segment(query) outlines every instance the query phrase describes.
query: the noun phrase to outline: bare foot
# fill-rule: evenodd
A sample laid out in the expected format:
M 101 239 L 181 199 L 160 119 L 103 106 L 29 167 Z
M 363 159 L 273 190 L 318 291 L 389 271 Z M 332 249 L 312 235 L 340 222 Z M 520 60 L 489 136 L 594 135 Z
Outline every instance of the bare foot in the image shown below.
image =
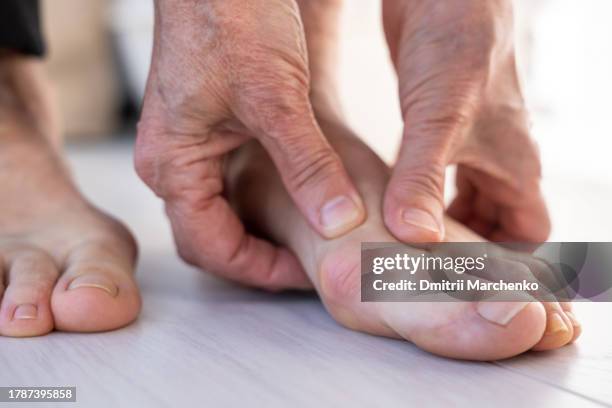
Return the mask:
M 54 329 L 79 332 L 111 330 L 126 325 L 136 318 L 140 309 L 140 296 L 133 276 L 136 254 L 135 242 L 129 232 L 119 223 L 90 205 L 76 189 L 58 152 L 53 117 L 48 105 L 45 88 L 38 61 L 17 57 L 0 57 L 0 277 L 0 295 L 2 299 L 0 310 L 0 335 L 19 337 L 44 335 Z
M 378 335 L 404 338 L 429 351 L 446 357 L 480 360 L 500 359 L 516 355 L 532 348 L 545 349 L 559 347 L 573 340 L 579 331 L 557 302 L 543 304 L 538 302 L 512 303 L 506 302 L 370 303 L 360 302 L 360 242 L 397 242 L 386 229 L 381 214 L 381 202 L 390 170 L 371 150 L 336 120 L 319 120 L 324 132 L 342 159 L 365 200 L 368 211 L 368 219 L 363 225 L 343 237 L 333 240 L 324 240 L 308 227 L 285 193 L 272 165 L 262 149 L 255 142 L 242 148 L 232 159 L 228 171 L 230 197 L 243 216 L 256 229 L 293 250 L 300 260 L 327 308 L 337 321 L 350 328 Z M 450 241 L 479 241 L 483 239 L 447 217 L 446 224 L 447 236 Z

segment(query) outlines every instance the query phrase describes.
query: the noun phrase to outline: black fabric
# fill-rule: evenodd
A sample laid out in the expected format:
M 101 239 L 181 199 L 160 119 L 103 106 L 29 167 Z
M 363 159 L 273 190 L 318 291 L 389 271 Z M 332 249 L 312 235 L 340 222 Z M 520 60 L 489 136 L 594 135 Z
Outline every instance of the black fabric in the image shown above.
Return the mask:
M 40 21 L 39 0 L 0 0 L 0 49 L 9 49 L 23 54 L 39 56 L 44 55 L 45 47 L 41 32 Z

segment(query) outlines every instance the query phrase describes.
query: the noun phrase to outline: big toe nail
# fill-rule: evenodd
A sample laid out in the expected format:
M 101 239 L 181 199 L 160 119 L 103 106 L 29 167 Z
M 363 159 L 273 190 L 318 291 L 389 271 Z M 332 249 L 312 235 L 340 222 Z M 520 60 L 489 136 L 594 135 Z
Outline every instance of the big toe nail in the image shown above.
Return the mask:
M 500 325 L 505 326 L 522 310 L 530 303 L 528 302 L 506 302 L 482 301 L 477 304 L 477 311 L 480 316 L 493 323 Z
M 71 281 L 68 287 L 68 290 L 72 290 L 82 288 L 95 288 L 100 289 L 105 291 L 113 297 L 117 296 L 118 292 L 117 286 L 107 277 L 101 275 L 93 274 L 86 274 L 78 277 Z

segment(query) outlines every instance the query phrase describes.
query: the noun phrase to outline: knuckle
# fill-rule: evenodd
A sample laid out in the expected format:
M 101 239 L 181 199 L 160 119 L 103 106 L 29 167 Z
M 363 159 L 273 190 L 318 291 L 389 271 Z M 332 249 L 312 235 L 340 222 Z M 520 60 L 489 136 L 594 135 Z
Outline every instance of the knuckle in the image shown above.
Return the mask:
M 549 213 L 545 206 L 543 206 L 540 216 L 538 217 L 537 228 L 532 228 L 533 224 L 529 225 L 525 225 L 525 230 L 528 231 L 533 230 L 530 239 L 533 242 L 539 243 L 546 242 L 549 237 L 552 230 L 552 225 Z
M 455 130 L 460 129 L 470 124 L 474 119 L 480 102 L 482 90 L 477 82 L 458 81 L 441 90 L 436 90 L 425 97 L 419 94 L 409 94 L 405 99 L 404 105 L 405 112 L 411 112 L 407 128 L 414 132 L 422 133 L 430 138 L 438 139 L 452 134 Z
M 195 213 L 205 211 L 213 199 L 221 194 L 223 190 L 223 181 L 216 177 L 199 177 L 196 186 L 192 186 L 190 182 L 180 183 L 172 183 L 167 187 L 163 187 L 163 192 L 160 196 L 167 202 L 175 204 L 182 212 L 189 213 Z
M 223 192 L 223 185 L 222 172 L 223 162 L 215 158 L 209 159 L 201 156 L 198 149 L 181 149 L 171 153 L 166 152 L 154 157 L 147 157 L 148 153 L 141 153 L 140 159 L 136 159 L 136 168 L 144 182 L 161 198 L 167 202 L 179 202 L 182 208 L 190 208 L 194 210 L 204 205 L 208 201 Z
M 248 96 L 249 102 L 242 107 L 242 111 L 246 121 L 255 132 L 269 138 L 276 139 L 284 138 L 296 132 L 296 124 L 300 124 L 304 122 L 304 118 L 309 116 L 308 95 L 290 86 L 283 86 L 279 84 L 269 87 L 260 88 L 250 92 Z
M 299 151 L 297 150 L 288 156 L 291 158 L 291 169 L 285 177 L 288 185 L 295 191 L 302 191 L 321 184 L 329 180 L 337 178 L 342 174 L 342 169 L 340 165 L 338 156 L 329 148 L 324 148 L 317 151 L 305 154 L 303 150 Z
M 533 235 L 532 240 L 533 242 L 538 243 L 546 242 L 548 239 L 550 235 L 551 231 L 551 226 L 550 222 L 547 218 L 546 220 L 543 220 L 539 230 Z
M 249 57 L 236 60 L 234 64 L 237 68 L 232 80 L 234 97 L 238 116 L 257 133 L 272 137 L 281 136 L 295 125 L 296 121 L 303 122 L 303 117 L 309 113 L 309 74 L 306 62 L 298 55 L 286 54 L 269 47 L 256 47 L 248 53 Z
M 52 260 L 44 252 L 32 249 L 34 250 L 27 250 L 23 253 L 19 255 L 19 257 L 14 263 L 13 268 L 23 271 L 27 274 L 28 277 L 35 281 L 42 281 L 57 276 L 58 273 Z
M 191 250 L 188 246 L 176 244 L 176 250 L 177 254 L 179 257 L 181 259 L 185 262 L 190 265 L 196 265 L 197 261 L 196 258 Z
M 22 282 L 22 286 L 18 289 L 24 293 L 18 297 L 26 297 L 36 302 L 40 301 L 44 301 L 48 296 L 51 290 L 52 286 L 41 281 L 36 279 L 37 278 L 33 277 L 27 281 Z
M 151 183 L 153 182 L 155 171 L 156 155 L 148 142 L 155 139 L 149 126 L 144 122 L 139 122 L 137 128 L 137 136 L 134 151 L 134 168 L 137 174 L 143 182 L 151 187 Z
M 431 163 L 417 169 L 407 171 L 402 175 L 398 176 L 397 180 L 394 184 L 394 194 L 397 199 L 400 199 L 412 196 L 416 194 L 429 197 L 442 197 L 444 193 L 444 183 L 441 175 L 444 175 L 444 166 Z

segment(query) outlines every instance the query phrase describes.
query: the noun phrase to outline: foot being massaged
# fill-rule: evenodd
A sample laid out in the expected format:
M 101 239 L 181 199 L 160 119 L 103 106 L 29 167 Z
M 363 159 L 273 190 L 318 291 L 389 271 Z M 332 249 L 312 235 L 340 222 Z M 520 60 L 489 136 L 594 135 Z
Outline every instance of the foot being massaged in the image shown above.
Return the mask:
M 397 162 L 388 167 L 350 128 L 343 116 L 336 82 L 338 27 L 343 0 L 236 0 L 189 2 L 177 0 L 156 0 L 153 54 L 135 149 L 135 168 L 142 180 L 164 201 L 179 255 L 190 264 L 231 281 L 266 290 L 315 290 L 333 318 L 347 328 L 386 337 L 402 338 L 429 352 L 452 358 L 486 360 L 506 358 L 531 350 L 551 350 L 573 342 L 582 332 L 569 303 L 554 300 L 521 302 L 361 302 L 361 242 L 391 242 L 416 245 L 423 242 L 544 242 L 551 228 L 540 187 L 540 161 L 528 131 L 528 122 L 514 61 L 512 5 L 510 0 L 462 0 L 454 2 L 383 0 L 383 23 L 390 55 L 398 75 L 400 103 L 405 126 Z M 43 43 L 37 21 L 38 6 L 36 0 L 3 0 L 0 11 L 0 335 L 14 337 L 42 336 L 52 331 L 95 332 L 122 328 L 137 319 L 142 301 L 134 276 L 137 246 L 130 232 L 119 222 L 95 208 L 78 191 L 62 157 L 56 110 L 42 67 Z M 445 168 L 457 164 L 457 195 L 448 208 L 443 204 Z

